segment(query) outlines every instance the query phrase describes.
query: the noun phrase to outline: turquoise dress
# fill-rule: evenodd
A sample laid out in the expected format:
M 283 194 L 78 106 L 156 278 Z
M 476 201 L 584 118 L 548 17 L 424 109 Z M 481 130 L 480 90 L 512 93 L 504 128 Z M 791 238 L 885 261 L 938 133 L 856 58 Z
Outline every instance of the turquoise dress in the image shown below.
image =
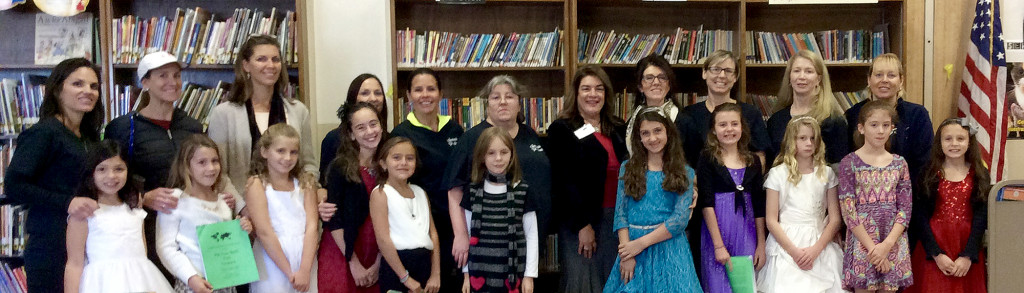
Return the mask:
M 660 224 L 664 224 L 673 237 L 648 247 L 635 257 L 636 263 L 633 279 L 625 284 L 620 276 L 619 266 L 620 260 L 617 256 L 615 263 L 603 293 L 632 292 L 702 292 L 692 260 L 690 247 L 684 232 L 690 217 L 693 196 L 694 170 L 687 166 L 686 175 L 690 183 L 685 193 L 681 195 L 661 189 L 665 173 L 661 171 L 646 171 L 646 194 L 638 201 L 624 193 L 624 181 L 619 179 L 613 227 L 615 231 L 624 228 L 628 228 L 630 240 L 634 240 L 654 231 Z M 627 162 L 623 162 L 619 173 L 621 178 Z

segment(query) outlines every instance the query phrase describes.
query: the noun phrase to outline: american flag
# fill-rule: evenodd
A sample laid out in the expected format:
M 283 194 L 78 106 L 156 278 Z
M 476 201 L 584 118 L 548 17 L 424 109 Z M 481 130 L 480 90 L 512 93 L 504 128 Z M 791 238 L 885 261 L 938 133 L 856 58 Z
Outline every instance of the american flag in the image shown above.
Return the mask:
M 1004 157 L 1008 123 L 1006 113 L 1006 78 L 1007 68 L 998 1 L 986 0 L 978 0 L 976 7 L 976 12 L 971 29 L 971 34 L 958 103 L 958 116 L 967 117 L 981 127 L 975 136 L 982 147 L 982 155 L 991 170 L 991 178 L 995 181 L 1001 180 L 1004 172 Z

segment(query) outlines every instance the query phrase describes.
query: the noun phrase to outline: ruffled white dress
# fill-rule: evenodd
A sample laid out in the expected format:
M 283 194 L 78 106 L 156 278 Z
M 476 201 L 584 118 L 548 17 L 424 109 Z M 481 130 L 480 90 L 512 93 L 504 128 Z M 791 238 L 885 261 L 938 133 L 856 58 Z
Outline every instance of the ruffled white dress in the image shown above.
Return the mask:
M 826 189 L 838 186 L 838 180 L 830 167 L 827 171 L 827 180 L 822 180 L 817 177 L 817 169 L 810 174 L 803 174 L 797 186 L 788 181 L 789 170 L 784 164 L 771 169 L 766 177 L 764 185 L 766 189 L 779 191 L 779 222 L 788 239 L 797 247 L 810 247 L 818 241 L 827 223 L 826 213 L 827 209 Z M 815 260 L 811 270 L 802 270 L 788 253 L 782 248 L 773 235 L 768 235 L 766 242 L 767 263 L 757 275 L 757 291 L 766 293 L 785 292 L 843 292 L 841 272 L 843 261 L 842 251 L 837 243 L 831 241 Z
M 278 191 L 273 189 L 270 184 L 266 185 L 265 191 L 269 216 L 271 223 L 284 254 L 288 261 L 293 271 L 297 271 L 301 265 L 303 245 L 305 235 L 306 215 L 304 208 L 304 196 L 297 180 L 293 180 L 294 188 L 290 191 Z M 261 243 L 257 240 L 254 244 L 254 250 L 256 263 L 261 280 L 250 284 L 250 292 L 283 293 L 300 292 L 293 289 L 290 280 L 275 264 L 266 251 Z M 314 259 L 310 275 L 309 290 L 304 292 L 317 292 L 317 265 Z
M 86 242 L 86 262 L 81 277 L 79 292 L 144 292 L 173 293 L 173 289 L 159 270 L 147 257 L 143 236 L 143 221 L 147 214 L 142 208 L 131 209 L 126 205 L 101 205 L 87 221 L 89 231 Z

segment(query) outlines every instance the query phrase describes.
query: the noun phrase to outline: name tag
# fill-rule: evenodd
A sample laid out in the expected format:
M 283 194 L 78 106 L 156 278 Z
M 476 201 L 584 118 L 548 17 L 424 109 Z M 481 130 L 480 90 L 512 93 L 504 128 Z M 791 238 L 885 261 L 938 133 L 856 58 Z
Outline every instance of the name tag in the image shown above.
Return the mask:
M 581 139 L 590 135 L 594 133 L 595 129 L 592 125 L 588 124 L 584 124 L 583 126 L 576 130 L 574 132 L 578 139 Z

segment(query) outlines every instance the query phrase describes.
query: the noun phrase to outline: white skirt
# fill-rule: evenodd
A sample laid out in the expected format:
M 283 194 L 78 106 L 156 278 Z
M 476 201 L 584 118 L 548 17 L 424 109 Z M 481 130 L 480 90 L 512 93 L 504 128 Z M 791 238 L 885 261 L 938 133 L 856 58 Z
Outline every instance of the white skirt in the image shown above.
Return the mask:
M 842 275 L 843 255 L 839 245 L 834 242 L 829 242 L 815 260 L 810 270 L 801 270 L 795 261 L 779 244 L 772 235 L 768 236 L 765 249 L 767 260 L 766 264 L 758 274 L 756 282 L 758 291 L 766 293 L 785 292 L 805 292 L 812 293 L 825 292 L 832 293 L 847 292 L 842 289 Z M 810 225 L 782 225 L 783 230 L 794 245 L 800 248 L 812 246 L 816 243 L 821 235 L 821 231 L 816 226 Z
M 133 257 L 92 262 L 84 266 L 78 291 L 84 293 L 103 292 L 141 292 L 174 293 L 173 289 L 164 276 L 152 262 L 145 258 Z

